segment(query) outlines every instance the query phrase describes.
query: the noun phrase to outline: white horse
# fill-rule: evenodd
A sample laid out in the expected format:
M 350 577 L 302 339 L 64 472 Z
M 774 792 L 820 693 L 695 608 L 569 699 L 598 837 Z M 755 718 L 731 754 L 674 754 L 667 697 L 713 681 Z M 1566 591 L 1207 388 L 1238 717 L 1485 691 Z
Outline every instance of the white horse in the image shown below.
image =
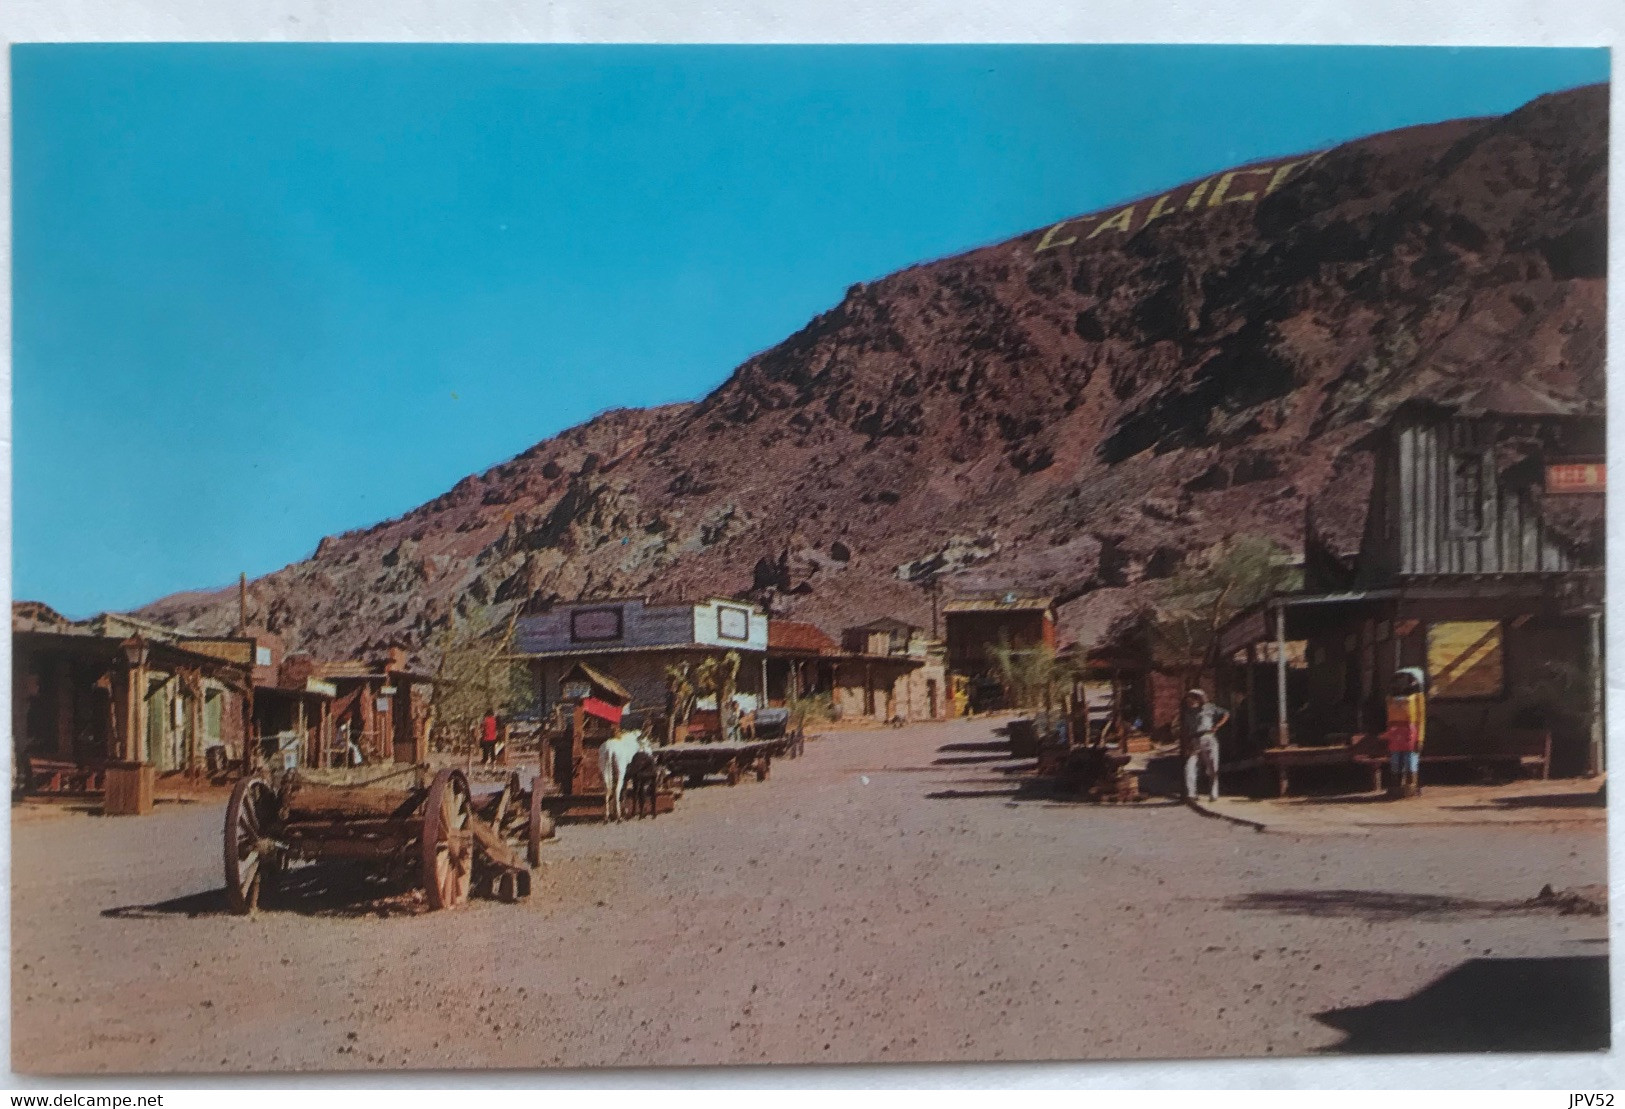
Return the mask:
M 621 801 L 629 769 L 634 758 L 640 752 L 652 753 L 652 747 L 648 739 L 639 731 L 623 731 L 603 743 L 599 750 L 599 759 L 605 787 L 605 820 L 620 822 L 623 818 Z

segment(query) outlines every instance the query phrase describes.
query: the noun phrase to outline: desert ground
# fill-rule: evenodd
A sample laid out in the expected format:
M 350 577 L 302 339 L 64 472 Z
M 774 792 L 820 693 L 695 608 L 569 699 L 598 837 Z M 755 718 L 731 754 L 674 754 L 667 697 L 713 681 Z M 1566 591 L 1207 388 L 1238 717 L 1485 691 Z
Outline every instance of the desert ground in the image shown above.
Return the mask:
M 567 825 L 547 850 L 531 899 L 516 906 L 481 900 L 453 912 L 423 913 L 409 896 L 370 900 L 332 892 L 275 898 L 252 919 L 228 915 L 220 887 L 222 800 L 166 804 L 146 819 L 13 810 L 13 1069 L 22 1073 L 413 1069 L 1245 1056 L 1341 1051 L 1501 1048 L 1595 1049 L 1606 1046 L 1606 918 L 1524 904 L 1545 884 L 1564 890 L 1606 882 L 1606 843 L 1600 824 L 1377 828 L 1359 836 L 1266 834 L 1156 798 L 1134 806 L 1090 806 L 1030 795 L 987 719 L 819 736 L 800 760 L 776 762 L 770 780 L 689 789 L 672 815 L 615 826 Z

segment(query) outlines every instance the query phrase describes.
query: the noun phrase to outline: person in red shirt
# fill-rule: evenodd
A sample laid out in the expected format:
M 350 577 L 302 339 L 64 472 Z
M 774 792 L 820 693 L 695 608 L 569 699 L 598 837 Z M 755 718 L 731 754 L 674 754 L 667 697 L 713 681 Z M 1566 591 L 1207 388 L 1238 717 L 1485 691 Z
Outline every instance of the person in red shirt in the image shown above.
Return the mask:
M 498 739 L 498 719 L 494 711 L 488 711 L 483 720 L 480 740 L 482 760 L 482 765 L 494 764 L 496 760 L 496 751 Z

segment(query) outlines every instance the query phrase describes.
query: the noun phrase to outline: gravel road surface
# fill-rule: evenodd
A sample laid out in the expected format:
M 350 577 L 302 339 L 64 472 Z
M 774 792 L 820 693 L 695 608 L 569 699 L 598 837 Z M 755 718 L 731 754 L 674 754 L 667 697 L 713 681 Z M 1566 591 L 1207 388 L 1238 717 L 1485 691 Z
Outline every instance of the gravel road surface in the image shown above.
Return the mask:
M 658 821 L 565 826 L 536 877 L 534 897 L 518 906 L 482 901 L 446 914 L 418 912 L 410 897 L 370 901 L 335 894 L 281 900 L 251 919 L 228 915 L 220 888 L 221 803 L 170 804 L 145 819 L 13 815 L 13 1069 L 23 1073 L 404 1069 L 1226 1056 L 1429 1047 L 1599 1047 L 1596 1005 L 1605 1006 L 1606 918 L 1522 905 L 1547 883 L 1560 890 L 1606 882 L 1606 842 L 1600 826 L 1401 828 L 1355 838 L 1264 835 L 1161 801 L 1111 808 L 1028 797 L 986 719 L 829 735 L 809 742 L 804 759 L 776 763 L 769 781 L 695 788 Z M 1554 1021 L 1542 1009 L 1554 998 L 1571 1010 L 1582 1015 Z

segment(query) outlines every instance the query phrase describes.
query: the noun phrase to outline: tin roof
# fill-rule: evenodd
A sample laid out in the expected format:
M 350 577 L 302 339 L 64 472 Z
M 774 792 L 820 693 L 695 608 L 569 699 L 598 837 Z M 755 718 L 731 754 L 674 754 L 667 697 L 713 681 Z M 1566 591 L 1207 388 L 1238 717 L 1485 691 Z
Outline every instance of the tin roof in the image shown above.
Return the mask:
M 1442 386 L 1435 390 L 1426 391 L 1417 398 L 1454 410 L 1463 416 L 1474 417 L 1492 414 L 1512 416 L 1578 416 L 1599 414 L 1594 405 L 1580 398 L 1562 397 L 1523 381 L 1494 380 L 1486 382 L 1471 382 L 1461 385 Z

